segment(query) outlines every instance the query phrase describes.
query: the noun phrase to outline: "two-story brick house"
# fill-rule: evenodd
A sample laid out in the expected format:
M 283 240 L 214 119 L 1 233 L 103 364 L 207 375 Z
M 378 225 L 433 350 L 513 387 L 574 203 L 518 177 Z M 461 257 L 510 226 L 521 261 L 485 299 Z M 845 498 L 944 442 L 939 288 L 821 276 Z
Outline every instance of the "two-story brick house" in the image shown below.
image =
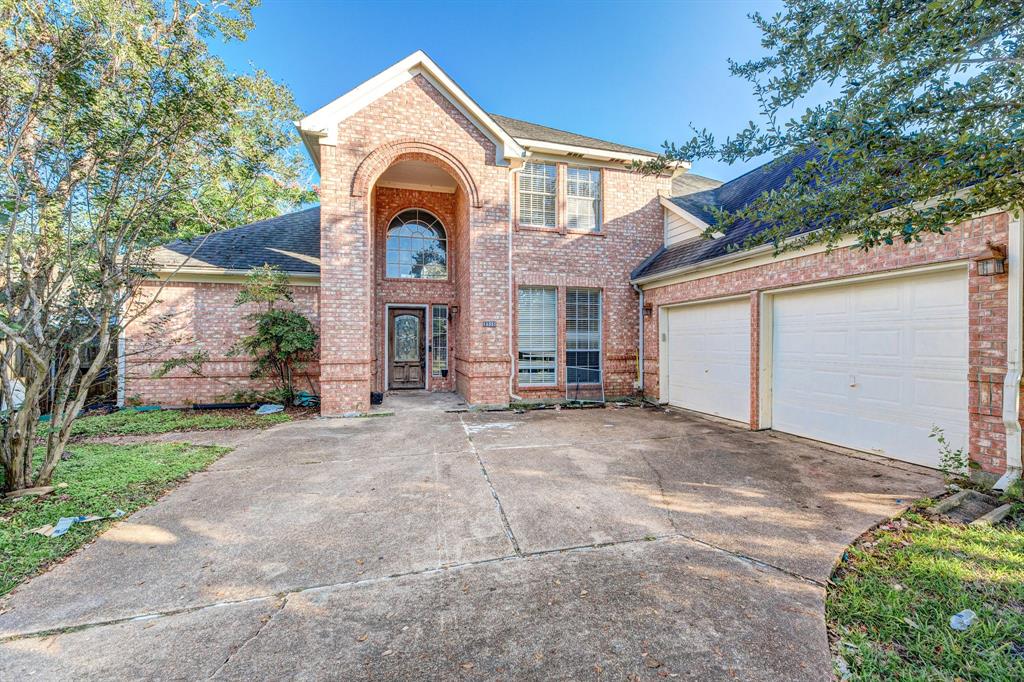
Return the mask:
M 844 249 L 784 254 L 730 249 L 744 234 L 709 241 L 700 237 L 713 205 L 735 207 L 785 182 L 789 169 L 773 163 L 725 184 L 678 171 L 651 177 L 629 171 L 629 163 L 654 157 L 656 153 L 487 113 L 424 54 L 417 52 L 296 124 L 321 177 L 321 206 L 192 241 L 169 245 L 156 254 L 160 280 L 144 288 L 159 301 L 127 331 L 123 345 L 123 395 L 166 404 L 209 402 L 248 384 L 249 363 L 225 352 L 244 330 L 243 310 L 232 306 L 241 278 L 253 266 L 271 262 L 290 275 L 298 307 L 314 319 L 320 330 L 319 362 L 306 366 L 307 380 L 321 395 L 324 415 L 368 410 L 372 393 L 410 388 L 457 392 L 470 404 L 503 404 L 520 400 L 643 394 L 663 403 L 934 466 L 938 460 L 928 432 L 934 422 L 993 474 L 1019 466 L 1020 303 L 1020 220 L 1006 211 L 991 212 L 920 245 L 863 252 Z M 209 354 L 201 376 L 181 370 L 155 380 L 150 371 L 162 358 L 198 348 Z M 1010 248 L 1006 273 L 983 276 L 974 260 L 990 242 Z M 158 318 L 162 339 L 183 339 L 174 349 L 155 350 L 146 330 Z

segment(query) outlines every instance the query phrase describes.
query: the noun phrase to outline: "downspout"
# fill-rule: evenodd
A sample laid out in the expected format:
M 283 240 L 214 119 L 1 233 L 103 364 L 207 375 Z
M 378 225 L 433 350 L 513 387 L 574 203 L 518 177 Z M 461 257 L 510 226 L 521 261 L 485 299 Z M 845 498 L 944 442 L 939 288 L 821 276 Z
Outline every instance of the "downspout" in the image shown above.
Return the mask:
M 516 365 L 513 341 L 514 317 L 513 263 L 514 203 L 514 175 L 522 170 L 523 164 L 518 166 L 510 169 L 509 175 L 508 200 L 507 265 L 508 313 L 508 353 L 510 364 L 508 391 L 511 399 L 522 401 L 522 398 L 515 393 L 515 371 Z
M 1024 368 L 1024 284 L 1024 257 L 1024 220 L 1018 207 L 1015 214 L 1011 212 L 1008 227 L 1007 266 L 1008 270 L 1007 371 L 1004 381 L 1002 416 L 1006 432 L 1006 471 L 993 487 L 998 490 L 1005 490 L 1022 476 L 1022 432 L 1020 424 L 1020 385 Z
M 645 348 L 644 304 L 645 306 L 645 299 L 644 290 L 636 284 L 632 284 L 632 288 L 639 294 L 638 311 L 638 377 L 637 384 L 642 399 L 644 391 Z

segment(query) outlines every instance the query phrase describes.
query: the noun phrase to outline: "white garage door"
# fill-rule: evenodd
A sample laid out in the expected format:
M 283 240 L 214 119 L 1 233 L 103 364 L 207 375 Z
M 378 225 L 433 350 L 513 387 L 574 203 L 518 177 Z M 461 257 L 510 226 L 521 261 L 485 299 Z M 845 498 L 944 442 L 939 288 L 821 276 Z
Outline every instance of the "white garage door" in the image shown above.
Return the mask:
M 773 303 L 772 424 L 774 429 L 930 466 L 939 466 L 936 442 L 928 437 L 933 423 L 943 428 L 954 447 L 967 445 L 968 362 L 967 282 L 963 270 L 814 289 L 776 296 Z
M 672 405 L 745 422 L 749 422 L 750 326 L 750 306 L 748 298 L 723 302 L 698 304 L 669 309 L 666 316 L 666 348 L 668 357 L 667 380 L 667 401 Z

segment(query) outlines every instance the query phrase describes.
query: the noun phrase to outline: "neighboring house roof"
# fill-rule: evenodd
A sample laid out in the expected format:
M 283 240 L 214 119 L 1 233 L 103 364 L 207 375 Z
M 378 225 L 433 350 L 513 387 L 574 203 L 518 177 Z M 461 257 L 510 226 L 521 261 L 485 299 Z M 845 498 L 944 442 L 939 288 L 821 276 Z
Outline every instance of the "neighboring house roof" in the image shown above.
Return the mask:
M 672 179 L 671 192 L 671 196 L 676 197 L 716 188 L 722 185 L 722 181 L 687 172 L 677 175 Z
M 510 135 L 518 141 L 531 140 L 580 147 L 584 147 L 633 154 L 657 156 L 658 152 L 611 142 L 525 121 L 491 113 L 490 117 Z
M 157 269 L 165 271 L 183 267 L 193 271 L 207 268 L 213 272 L 225 270 L 244 271 L 264 265 L 274 265 L 287 272 L 296 273 L 319 274 L 320 270 L 320 206 L 191 239 L 175 241 L 158 248 L 153 256 Z
M 711 210 L 716 207 L 729 211 L 739 210 L 764 193 L 782 188 L 794 171 L 802 166 L 817 153 L 812 151 L 789 158 L 773 160 L 733 180 L 716 187 L 669 198 L 672 203 L 704 223 L 714 224 L 715 220 Z M 769 229 L 770 225 L 755 221 L 745 220 L 732 226 L 727 235 L 713 239 L 696 237 L 668 247 L 662 247 L 652 255 L 633 272 L 632 279 L 646 278 L 703 262 L 733 252 L 749 237 Z M 813 229 L 813 225 L 808 225 L 807 230 Z

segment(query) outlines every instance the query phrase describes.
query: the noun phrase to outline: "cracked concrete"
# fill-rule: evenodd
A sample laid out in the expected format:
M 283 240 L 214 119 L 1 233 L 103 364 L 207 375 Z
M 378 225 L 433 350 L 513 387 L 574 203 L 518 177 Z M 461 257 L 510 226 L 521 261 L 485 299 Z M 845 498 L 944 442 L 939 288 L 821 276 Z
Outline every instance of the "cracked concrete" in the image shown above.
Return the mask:
M 705 679 L 829 679 L 830 672 L 823 617 L 824 581 L 843 546 L 876 521 L 942 486 L 935 473 L 866 456 L 851 456 L 805 441 L 746 431 L 684 413 L 639 408 L 531 413 L 447 413 L 453 397 L 412 394 L 387 398 L 396 415 L 390 418 L 317 420 L 278 427 L 243 442 L 232 452 L 148 509 L 138 512 L 64 563 L 27 583 L 0 602 L 0 677 L 12 679 L 407 679 L 412 677 L 500 679 L 659 678 L 664 674 Z

